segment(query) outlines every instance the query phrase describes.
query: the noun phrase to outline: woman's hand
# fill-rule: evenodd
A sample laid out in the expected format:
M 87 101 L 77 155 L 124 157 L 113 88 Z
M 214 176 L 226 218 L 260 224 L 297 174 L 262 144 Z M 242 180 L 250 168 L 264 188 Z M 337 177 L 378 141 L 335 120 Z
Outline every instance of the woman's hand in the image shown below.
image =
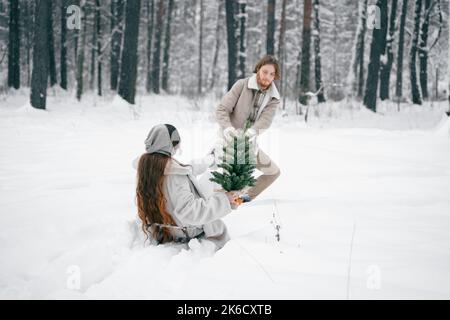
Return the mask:
M 233 209 L 233 205 L 236 209 L 241 203 L 237 200 L 239 200 L 239 195 L 238 193 L 234 191 L 229 191 L 231 192 L 225 192 L 232 207 Z

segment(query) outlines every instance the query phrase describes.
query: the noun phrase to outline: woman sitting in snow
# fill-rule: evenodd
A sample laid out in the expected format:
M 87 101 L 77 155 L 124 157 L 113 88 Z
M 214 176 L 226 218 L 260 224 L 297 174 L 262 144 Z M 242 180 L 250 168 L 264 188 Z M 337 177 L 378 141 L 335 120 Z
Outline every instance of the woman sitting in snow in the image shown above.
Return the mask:
M 229 239 L 225 224 L 220 219 L 229 213 L 239 205 L 236 201 L 237 195 L 232 192 L 214 192 L 208 199 L 201 190 L 195 177 L 207 169 L 207 165 L 183 165 L 172 157 L 180 145 L 180 137 L 175 127 L 168 124 L 160 124 L 152 128 L 145 142 L 146 152 L 139 158 L 137 166 L 137 180 L 136 197 L 139 217 L 142 222 L 142 229 L 148 238 L 152 237 L 157 243 L 178 242 L 186 242 L 194 238 L 205 238 L 212 241 L 220 249 Z

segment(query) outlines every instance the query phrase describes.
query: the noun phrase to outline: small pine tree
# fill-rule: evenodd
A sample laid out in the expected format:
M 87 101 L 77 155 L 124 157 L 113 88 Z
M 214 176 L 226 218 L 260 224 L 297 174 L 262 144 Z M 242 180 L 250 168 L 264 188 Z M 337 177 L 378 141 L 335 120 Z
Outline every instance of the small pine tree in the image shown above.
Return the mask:
M 218 165 L 222 172 L 216 171 L 212 172 L 213 178 L 210 178 L 210 180 L 219 184 L 227 191 L 236 191 L 241 190 L 246 187 L 255 185 L 256 179 L 252 176 L 256 167 L 256 157 L 254 151 L 254 144 L 249 141 L 249 137 L 245 136 L 245 132 L 239 131 L 238 132 L 237 136 L 234 136 L 232 141 L 223 147 L 223 156 L 221 160 L 223 162 Z

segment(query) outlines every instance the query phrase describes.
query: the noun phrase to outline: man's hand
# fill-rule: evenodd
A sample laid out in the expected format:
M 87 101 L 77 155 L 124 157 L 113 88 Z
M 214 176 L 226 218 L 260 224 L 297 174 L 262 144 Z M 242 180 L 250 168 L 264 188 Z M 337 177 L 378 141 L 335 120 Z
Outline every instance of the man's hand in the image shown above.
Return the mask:
M 235 128 L 233 127 L 226 127 L 228 128 L 224 129 L 223 133 L 225 140 L 229 142 L 230 141 L 232 140 L 234 136 L 236 136 L 237 133 Z
M 255 129 L 251 128 L 250 127 L 247 131 L 246 129 L 245 136 L 248 137 L 250 142 L 255 142 L 256 140 L 257 135 L 257 131 Z

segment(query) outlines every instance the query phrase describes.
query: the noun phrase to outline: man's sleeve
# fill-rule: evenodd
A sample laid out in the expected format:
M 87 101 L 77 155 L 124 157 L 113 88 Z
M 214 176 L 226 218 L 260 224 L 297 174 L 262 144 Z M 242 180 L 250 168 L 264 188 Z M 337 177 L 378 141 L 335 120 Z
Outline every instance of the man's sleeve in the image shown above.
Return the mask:
M 256 130 L 258 134 L 262 133 L 265 130 L 269 128 L 272 122 L 278 108 L 280 104 L 280 100 L 274 99 L 264 108 L 260 116 L 253 125 L 252 128 Z
M 233 111 L 236 105 L 245 84 L 245 79 L 239 79 L 233 86 L 224 96 L 219 104 L 216 109 L 215 116 L 216 114 L 216 119 L 222 129 L 232 126 L 230 119 L 230 115 Z

